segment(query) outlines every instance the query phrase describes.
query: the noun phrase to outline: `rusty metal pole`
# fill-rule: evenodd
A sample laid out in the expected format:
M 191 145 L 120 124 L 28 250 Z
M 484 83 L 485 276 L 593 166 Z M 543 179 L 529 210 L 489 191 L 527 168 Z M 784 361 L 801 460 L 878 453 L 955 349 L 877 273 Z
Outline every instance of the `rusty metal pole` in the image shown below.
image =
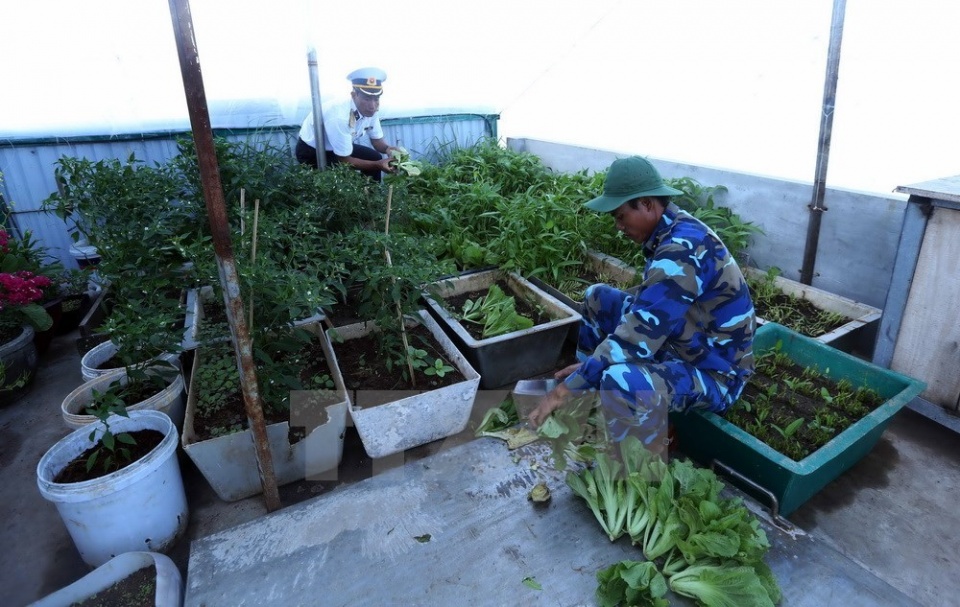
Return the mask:
M 324 138 L 324 121 L 322 113 L 321 97 L 319 87 L 319 80 L 317 54 L 315 49 L 311 47 L 308 52 L 308 69 L 311 87 L 311 92 L 312 108 L 314 120 L 314 132 L 316 145 L 318 166 L 319 169 L 325 169 L 327 164 L 326 158 Z
M 237 271 L 232 249 L 223 193 L 195 38 L 189 0 L 169 0 L 169 4 L 178 51 L 193 136 L 197 151 L 201 180 L 226 307 L 226 311 L 235 347 L 246 411 L 254 439 L 255 450 L 266 506 L 271 513 L 281 507 L 265 425 L 248 328 L 245 321 Z
M 823 203 L 825 191 L 834 112 L 845 11 L 845 0 L 834 0 L 832 14 L 827 66 L 823 96 L 819 136 L 812 201 L 809 206 L 810 214 L 800 277 L 800 282 L 810 286 L 813 280 L 823 213 L 827 210 Z

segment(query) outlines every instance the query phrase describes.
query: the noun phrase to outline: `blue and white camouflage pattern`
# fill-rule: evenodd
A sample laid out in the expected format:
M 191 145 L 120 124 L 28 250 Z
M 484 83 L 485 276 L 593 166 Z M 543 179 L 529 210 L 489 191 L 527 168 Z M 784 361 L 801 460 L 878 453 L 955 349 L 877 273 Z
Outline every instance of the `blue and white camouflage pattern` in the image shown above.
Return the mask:
M 564 381 L 572 391 L 598 390 L 611 441 L 620 441 L 630 432 L 649 445 L 666 434 L 668 413 L 698 406 L 721 414 L 738 399 L 754 367 L 752 348 L 755 320 L 754 308 L 742 272 L 724 244 L 706 225 L 670 202 L 644 248 L 647 261 L 642 283 L 635 296 L 603 284 L 593 285 L 586 290 L 578 344 L 579 369 Z

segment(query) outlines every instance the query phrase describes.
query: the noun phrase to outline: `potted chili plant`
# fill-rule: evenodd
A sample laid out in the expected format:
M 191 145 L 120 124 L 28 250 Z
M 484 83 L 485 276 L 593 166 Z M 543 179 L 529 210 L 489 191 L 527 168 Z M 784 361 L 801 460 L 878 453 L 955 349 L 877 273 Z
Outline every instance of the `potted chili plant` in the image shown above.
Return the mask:
M 349 391 L 350 415 L 369 456 L 383 457 L 463 431 L 468 421 L 481 377 L 437 324 L 422 308 L 423 284 L 445 270 L 421 247 L 418 239 L 409 237 L 391 238 L 388 234 L 358 229 L 347 236 L 343 245 L 353 258 L 364 260 L 363 269 L 353 274 L 361 286 L 357 294 L 357 312 L 366 320 L 328 329 L 337 361 L 336 367 Z
M 116 555 L 145 548 L 161 552 L 171 547 L 186 529 L 188 518 L 187 502 L 176 454 L 177 430 L 171 419 L 165 413 L 149 410 L 128 412 L 113 399 L 99 399 L 92 409 L 98 421 L 90 427 L 76 429 L 51 447 L 37 465 L 37 479 L 39 490 L 45 499 L 55 504 L 83 560 L 95 568 Z

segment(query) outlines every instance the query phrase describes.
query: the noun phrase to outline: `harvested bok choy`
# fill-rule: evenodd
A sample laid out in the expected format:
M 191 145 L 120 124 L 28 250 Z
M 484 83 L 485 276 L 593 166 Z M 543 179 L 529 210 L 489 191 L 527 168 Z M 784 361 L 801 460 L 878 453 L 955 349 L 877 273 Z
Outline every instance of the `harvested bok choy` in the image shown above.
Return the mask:
M 422 165 L 420 161 L 412 160 L 410 154 L 404 147 L 390 149 L 391 160 L 390 164 L 406 174 L 410 176 L 417 176 L 421 174 L 422 170 Z
M 598 573 L 598 598 L 603 605 L 660 605 L 663 596 L 652 574 L 660 575 L 674 593 L 695 599 L 698 604 L 710 607 L 772 607 L 781 600 L 781 592 L 773 573 L 763 559 L 770 545 L 758 521 L 743 504 L 740 498 L 721 498 L 723 485 L 711 470 L 694 467 L 689 461 L 673 459 L 668 464 L 646 450 L 637 438 L 628 437 L 619 444 L 622 469 L 604 453 L 599 453 L 593 466 L 579 473 L 569 473 L 567 480 L 574 492 L 585 498 L 610 540 L 626 532 L 647 558 L 644 569 L 637 568 L 636 561 L 624 561 Z

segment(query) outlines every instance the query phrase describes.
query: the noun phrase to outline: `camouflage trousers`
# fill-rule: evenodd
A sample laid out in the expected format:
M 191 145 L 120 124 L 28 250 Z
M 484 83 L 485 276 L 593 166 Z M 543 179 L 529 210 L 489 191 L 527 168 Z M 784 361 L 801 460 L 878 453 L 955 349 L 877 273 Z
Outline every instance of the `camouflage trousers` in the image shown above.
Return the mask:
M 667 437 L 668 415 L 670 411 L 684 411 L 693 407 L 703 408 L 720 413 L 728 407 L 727 387 L 689 363 L 671 355 L 669 351 L 661 351 L 649 362 L 612 364 L 603 373 L 597 390 L 611 440 L 619 442 L 631 433 L 648 446 L 662 444 Z M 578 341 L 577 357 L 582 361 L 610 334 L 614 332 L 633 299 L 631 294 L 599 283 L 588 288 L 585 295 Z

